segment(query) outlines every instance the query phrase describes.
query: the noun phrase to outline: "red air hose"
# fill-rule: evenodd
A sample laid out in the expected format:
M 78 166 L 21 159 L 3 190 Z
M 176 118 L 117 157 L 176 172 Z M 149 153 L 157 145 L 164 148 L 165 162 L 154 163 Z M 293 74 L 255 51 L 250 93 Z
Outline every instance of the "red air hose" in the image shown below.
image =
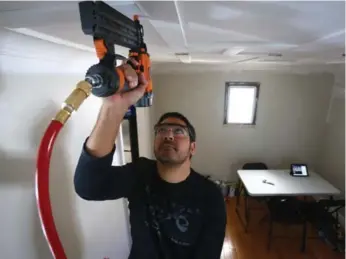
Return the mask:
M 67 259 L 66 255 L 60 240 L 54 221 L 50 199 L 49 184 L 49 179 L 50 159 L 55 141 L 60 131 L 73 112 L 78 110 L 78 109 L 83 102 L 91 93 L 91 85 L 86 81 L 81 81 L 64 102 L 63 108 L 59 111 L 49 125 L 41 141 L 38 152 L 36 177 L 35 182 L 35 187 L 37 206 L 40 218 L 41 226 L 49 246 L 51 252 L 55 259 Z
M 67 258 L 60 240 L 58 235 L 54 221 L 50 200 L 49 185 L 49 174 L 50 160 L 53 148 L 56 138 L 63 126 L 61 122 L 53 120 L 48 127 L 41 141 L 38 152 L 37 164 L 36 179 L 36 192 L 37 206 L 39 209 L 39 214 L 41 221 L 43 231 L 50 247 L 51 252 L 56 259 L 65 259 Z

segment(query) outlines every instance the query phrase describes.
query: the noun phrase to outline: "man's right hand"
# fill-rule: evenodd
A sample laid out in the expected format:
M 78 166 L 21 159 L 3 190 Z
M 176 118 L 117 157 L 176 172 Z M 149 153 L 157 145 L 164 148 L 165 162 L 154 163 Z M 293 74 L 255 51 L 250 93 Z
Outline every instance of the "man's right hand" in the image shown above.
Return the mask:
M 92 155 L 98 157 L 102 157 L 110 153 L 112 150 L 118 134 L 121 123 L 129 107 L 134 104 L 144 95 L 147 84 L 143 74 L 138 75 L 132 67 L 128 64 L 124 64 L 119 68 L 122 69 L 130 89 L 125 92 L 120 92 L 108 97 L 103 98 L 103 104 L 100 110 L 99 116 L 95 126 L 86 144 L 87 151 Z M 131 60 L 134 65 L 138 65 L 137 61 Z
M 137 103 L 140 98 L 144 95 L 146 87 L 148 83 L 142 73 L 138 75 L 134 69 L 128 64 L 124 64 L 117 68 L 119 68 L 123 70 L 127 83 L 130 89 L 126 91 L 117 93 L 111 96 L 104 98 L 104 104 L 109 107 L 110 106 L 115 108 L 113 109 L 117 109 L 125 114 L 129 107 Z M 137 66 L 138 64 L 137 60 L 131 59 L 130 62 Z

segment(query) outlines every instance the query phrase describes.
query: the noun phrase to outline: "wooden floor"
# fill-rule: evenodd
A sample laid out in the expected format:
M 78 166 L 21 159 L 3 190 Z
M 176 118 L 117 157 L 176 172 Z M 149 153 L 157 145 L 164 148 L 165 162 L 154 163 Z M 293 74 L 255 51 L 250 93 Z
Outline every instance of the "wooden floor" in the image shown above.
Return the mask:
M 267 213 L 264 207 L 262 210 L 251 211 L 251 218 L 248 233 L 245 232 L 235 211 L 235 199 L 232 198 L 226 202 L 227 210 L 227 220 L 226 235 L 224 244 L 222 254 L 220 259 L 342 259 L 346 258 L 344 254 L 333 252 L 332 249 L 319 239 L 308 239 L 305 253 L 300 252 L 300 239 L 301 233 L 300 228 L 289 226 L 282 226 L 278 224 L 275 224 L 273 230 L 273 235 L 290 236 L 293 238 L 273 238 L 271 250 L 267 250 L 267 243 L 268 223 L 259 224 L 260 219 Z M 313 229 L 309 227 L 308 235 L 311 236 L 317 236 Z M 258 204 L 255 203 L 249 206 L 258 207 Z

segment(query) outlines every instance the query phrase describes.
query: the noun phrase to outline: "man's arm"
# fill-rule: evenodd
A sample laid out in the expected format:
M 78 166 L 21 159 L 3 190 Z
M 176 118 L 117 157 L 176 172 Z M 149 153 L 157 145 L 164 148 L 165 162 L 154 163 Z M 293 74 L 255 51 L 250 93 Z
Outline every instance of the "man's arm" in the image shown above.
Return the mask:
M 208 215 L 204 222 L 204 228 L 197 244 L 194 259 L 220 259 L 224 240 L 225 237 L 226 219 L 227 218 L 224 200 L 221 192 L 215 187 L 212 192 L 208 193 L 207 202 Z
M 129 64 L 125 64 L 119 67 L 125 75 L 130 91 L 115 93 L 117 94 L 103 98 L 103 104 L 100 110 L 99 116 L 95 126 L 86 144 L 87 151 L 92 155 L 98 157 L 102 157 L 108 155 L 112 150 L 119 131 L 119 128 L 125 114 L 130 106 L 135 104 L 144 94 L 147 83 L 143 74 L 137 75 L 136 73 Z M 134 65 L 138 65 L 138 61 L 132 60 L 131 61 Z
M 86 150 L 93 156 L 98 157 L 103 157 L 111 153 L 119 131 L 120 126 L 127 109 L 117 104 L 115 104 L 105 101 L 102 105 L 99 113 L 98 118 L 93 130 L 88 139 L 85 146 Z
M 129 196 L 136 180 L 136 171 L 134 162 L 123 166 L 112 166 L 112 162 L 115 149 L 114 143 L 111 152 L 103 157 L 95 157 L 88 152 L 85 143 L 75 172 L 74 180 L 75 192 L 82 198 L 88 200 L 107 200 L 116 199 Z
M 126 111 L 119 103 L 104 101 L 101 107 L 97 121 L 92 132 L 84 145 L 75 173 L 74 182 L 76 193 L 82 198 L 89 200 L 102 200 L 115 199 L 127 196 L 134 181 L 133 165 L 129 164 L 121 167 L 112 166 L 112 162 L 115 149 L 115 143 L 119 130 L 121 122 Z
M 82 153 L 76 169 L 74 180 L 75 189 L 79 196 L 85 199 L 92 200 L 100 200 L 115 199 L 128 196 L 135 181 L 135 167 L 133 163 L 120 167 L 115 167 L 111 165 L 115 148 L 114 144 L 119 131 L 119 127 L 128 108 L 139 100 L 143 96 L 147 82 L 141 73 L 138 78 L 136 73 L 129 64 L 125 64 L 120 67 L 124 72 L 128 85 L 131 89 L 130 91 L 117 93 L 109 97 L 103 98 L 103 103 L 97 121 L 91 134 L 84 145 Z M 135 65 L 139 65 L 133 59 L 132 61 Z

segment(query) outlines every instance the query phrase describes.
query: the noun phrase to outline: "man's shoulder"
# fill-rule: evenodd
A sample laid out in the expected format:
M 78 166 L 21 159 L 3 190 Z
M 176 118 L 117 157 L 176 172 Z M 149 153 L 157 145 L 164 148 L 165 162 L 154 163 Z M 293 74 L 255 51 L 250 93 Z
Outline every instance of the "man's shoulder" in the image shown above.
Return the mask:
M 216 184 L 204 176 L 196 172 L 193 172 L 196 186 L 194 187 L 195 193 L 198 197 L 198 198 L 202 200 L 204 205 L 207 210 L 207 214 L 213 213 L 212 214 L 224 215 L 225 213 L 225 209 L 224 198 L 220 189 Z
M 136 161 L 135 159 L 135 163 L 138 163 L 152 165 L 156 165 L 156 160 L 147 158 L 148 157 L 139 157 Z
M 136 172 L 143 176 L 146 175 L 152 175 L 153 171 L 154 173 L 156 169 L 156 160 L 151 159 L 144 157 L 140 157 L 131 163 L 135 172 Z
M 214 197 L 218 197 L 222 196 L 221 192 L 219 188 L 215 183 L 210 180 L 205 176 L 193 170 L 194 177 L 195 181 L 199 186 L 199 188 L 203 188 L 203 193 L 208 196 L 210 195 Z

